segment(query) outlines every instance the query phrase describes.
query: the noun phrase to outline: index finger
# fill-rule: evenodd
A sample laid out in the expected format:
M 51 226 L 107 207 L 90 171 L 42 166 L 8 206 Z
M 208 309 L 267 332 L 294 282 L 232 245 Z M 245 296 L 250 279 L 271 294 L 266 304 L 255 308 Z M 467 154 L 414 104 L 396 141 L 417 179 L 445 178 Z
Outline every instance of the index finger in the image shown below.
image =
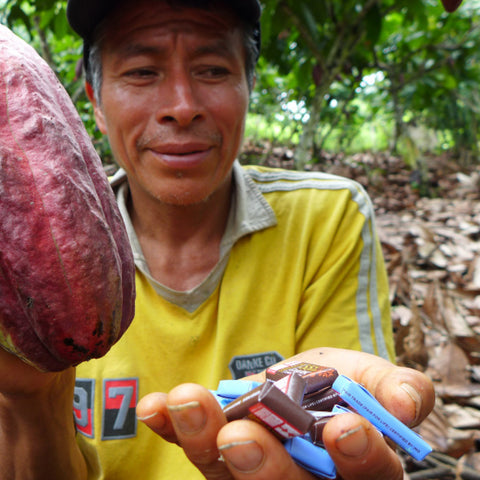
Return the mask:
M 232 479 L 224 463 L 220 459 L 220 455 L 216 441 L 218 432 L 226 423 L 226 419 L 220 406 L 217 401 L 209 391 L 200 385 L 192 384 L 183 384 L 171 390 L 166 399 L 169 416 L 176 434 L 177 443 L 181 446 L 189 459 L 202 473 L 205 477 L 220 480 Z

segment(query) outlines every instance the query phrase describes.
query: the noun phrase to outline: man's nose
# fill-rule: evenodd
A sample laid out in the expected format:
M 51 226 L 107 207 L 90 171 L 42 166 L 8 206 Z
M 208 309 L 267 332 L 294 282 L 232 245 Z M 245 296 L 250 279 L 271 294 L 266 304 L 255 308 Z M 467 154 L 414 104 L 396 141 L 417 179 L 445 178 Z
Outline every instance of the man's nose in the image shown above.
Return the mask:
M 160 105 L 157 116 L 160 123 L 166 123 L 174 122 L 183 127 L 187 126 L 194 121 L 203 117 L 204 113 L 204 108 L 194 81 L 185 71 L 180 74 L 173 75 L 163 87 L 161 92 Z

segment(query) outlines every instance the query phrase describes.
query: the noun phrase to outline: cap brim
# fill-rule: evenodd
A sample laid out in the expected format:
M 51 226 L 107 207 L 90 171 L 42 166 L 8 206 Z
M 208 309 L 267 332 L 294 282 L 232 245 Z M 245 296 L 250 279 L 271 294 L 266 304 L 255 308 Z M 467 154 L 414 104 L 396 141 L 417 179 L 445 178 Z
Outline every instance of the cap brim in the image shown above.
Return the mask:
M 73 30 L 81 36 L 86 41 L 91 41 L 96 27 L 110 10 L 118 3 L 118 0 L 69 0 L 67 6 L 67 18 Z M 261 13 L 261 7 L 258 0 L 224 0 L 228 5 L 236 9 L 241 16 L 249 21 L 254 22 L 259 21 Z
M 68 21 L 75 32 L 76 32 L 84 39 L 88 41 L 92 39 L 93 33 L 96 27 L 107 13 L 117 2 L 116 0 L 88 0 L 72 1 L 74 0 L 68 2 L 66 12 Z

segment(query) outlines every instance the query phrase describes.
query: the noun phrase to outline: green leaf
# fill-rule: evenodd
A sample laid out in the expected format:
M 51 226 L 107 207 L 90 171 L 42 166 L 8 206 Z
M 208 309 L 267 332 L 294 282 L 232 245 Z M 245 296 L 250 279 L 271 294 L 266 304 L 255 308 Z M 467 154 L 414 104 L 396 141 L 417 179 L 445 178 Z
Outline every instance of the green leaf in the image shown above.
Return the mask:
M 18 21 L 20 21 L 24 24 L 28 31 L 31 31 L 32 25 L 29 17 L 18 4 L 12 6 L 9 13 L 7 17 L 7 25 L 11 26 Z

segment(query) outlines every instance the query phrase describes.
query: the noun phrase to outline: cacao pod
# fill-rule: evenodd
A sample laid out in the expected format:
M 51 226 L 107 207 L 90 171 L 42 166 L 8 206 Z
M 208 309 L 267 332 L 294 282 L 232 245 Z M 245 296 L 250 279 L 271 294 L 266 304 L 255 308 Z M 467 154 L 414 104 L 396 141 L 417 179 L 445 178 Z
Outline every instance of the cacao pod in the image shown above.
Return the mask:
M 462 0 L 441 0 L 444 8 L 447 12 L 452 13 L 458 9 L 462 2 Z
M 100 159 L 68 94 L 46 62 L 26 43 L 7 28 L 0 26 L 0 345 L 42 371 L 58 371 L 95 357 L 103 356 L 125 331 L 133 319 L 135 293 L 133 257 L 124 225 Z

